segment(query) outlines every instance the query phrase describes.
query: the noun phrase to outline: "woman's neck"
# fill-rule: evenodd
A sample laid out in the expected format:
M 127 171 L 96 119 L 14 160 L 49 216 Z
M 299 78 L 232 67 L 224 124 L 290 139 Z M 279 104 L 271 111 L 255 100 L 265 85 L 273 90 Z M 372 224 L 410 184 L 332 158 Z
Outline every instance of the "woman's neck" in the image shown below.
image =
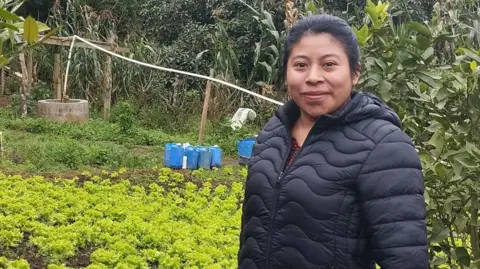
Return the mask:
M 316 121 L 316 119 L 302 112 L 301 115 L 295 123 L 292 130 L 292 136 L 296 139 L 299 146 L 302 146 L 306 139 L 308 135 L 308 134 L 313 127 Z
M 297 124 L 297 128 L 307 129 L 310 130 L 314 125 L 317 120 L 318 119 L 307 114 L 302 111 L 300 116 L 298 119 Z
M 309 115 L 303 111 L 301 111 L 300 117 L 297 119 L 293 126 L 292 130 L 292 134 L 293 136 L 301 146 L 303 144 L 309 133 L 317 121 L 319 117 L 313 117 Z M 335 110 L 335 111 L 341 108 L 342 107 L 351 100 L 351 99 L 350 95 L 341 106 Z M 335 112 L 332 112 L 328 114 L 331 115 Z

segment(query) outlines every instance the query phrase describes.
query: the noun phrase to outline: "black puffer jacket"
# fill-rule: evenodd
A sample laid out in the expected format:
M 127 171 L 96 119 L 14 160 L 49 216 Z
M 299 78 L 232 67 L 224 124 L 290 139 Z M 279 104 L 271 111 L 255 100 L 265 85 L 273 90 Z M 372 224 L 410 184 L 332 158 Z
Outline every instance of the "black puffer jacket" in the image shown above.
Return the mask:
M 258 135 L 249 167 L 243 209 L 238 266 L 242 269 L 374 269 L 376 262 L 383 269 L 428 269 L 427 242 L 423 178 L 419 158 L 410 138 L 401 130 L 398 116 L 373 95 L 362 93 L 352 93 L 352 100 L 334 115 L 320 117 L 291 165 L 284 172 L 284 165 L 289 153 L 291 143 L 290 130 L 292 125 L 299 116 L 299 108 L 291 101 L 281 108 Z

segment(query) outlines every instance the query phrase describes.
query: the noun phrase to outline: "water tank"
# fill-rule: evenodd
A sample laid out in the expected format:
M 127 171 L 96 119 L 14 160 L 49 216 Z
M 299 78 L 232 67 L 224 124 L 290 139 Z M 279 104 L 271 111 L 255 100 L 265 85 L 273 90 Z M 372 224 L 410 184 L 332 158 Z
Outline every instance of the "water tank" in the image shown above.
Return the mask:
M 255 138 L 244 138 L 246 139 L 239 140 L 237 141 L 237 145 L 238 155 L 244 157 L 249 158 L 252 156 L 253 148 L 254 145 L 256 140 Z
M 239 163 L 241 165 L 248 165 L 248 163 L 251 157 L 253 152 L 253 148 L 256 140 L 256 138 L 252 137 L 248 138 L 247 138 L 240 140 L 237 141 L 237 147 Z
M 170 153 L 170 157 L 169 162 L 170 160 L 170 165 L 169 167 L 173 169 L 181 169 L 183 164 L 184 149 L 181 144 L 174 144 L 171 146 Z
M 197 149 L 197 148 L 191 146 L 186 148 L 187 165 L 187 169 L 189 169 L 193 170 L 198 169 L 199 159 L 199 153 Z
M 211 167 L 221 167 L 222 165 L 222 150 L 217 146 L 212 146 L 214 147 L 210 147 L 210 151 L 212 152 L 212 156 Z
M 164 158 L 164 167 L 170 167 L 170 156 L 171 148 L 173 144 L 171 143 L 167 143 L 166 145 L 165 143 Z
M 200 147 L 199 150 L 199 168 L 202 168 L 206 170 L 210 170 L 211 168 L 212 152 L 206 147 Z

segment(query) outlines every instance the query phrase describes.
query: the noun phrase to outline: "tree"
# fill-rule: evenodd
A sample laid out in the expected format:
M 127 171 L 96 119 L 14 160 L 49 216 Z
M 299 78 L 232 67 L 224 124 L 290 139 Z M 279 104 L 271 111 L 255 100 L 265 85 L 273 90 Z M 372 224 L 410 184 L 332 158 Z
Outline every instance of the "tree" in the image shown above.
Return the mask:
M 374 4 L 368 0 L 365 8 L 368 18 L 368 23 L 359 28 L 354 28 L 361 44 L 365 69 L 359 87 L 374 91 L 395 108 L 403 122 L 403 127 L 413 138 L 422 161 L 425 180 L 431 264 L 431 268 L 437 268 L 441 265 L 451 268 L 477 268 L 480 257 L 479 242 L 478 210 L 480 206 L 478 194 L 480 189 L 480 138 L 478 134 L 480 130 L 480 89 L 478 84 L 480 69 L 477 64 L 480 60 L 480 51 L 473 48 L 467 41 L 470 30 L 465 26 L 474 23 L 468 20 L 440 28 L 437 21 L 444 20 L 442 25 L 446 25 L 446 17 L 434 17 L 431 24 L 411 22 L 396 26 L 388 18 L 389 5 L 381 2 Z M 437 45 L 446 40 L 455 52 L 453 61 L 442 58 L 436 51 Z

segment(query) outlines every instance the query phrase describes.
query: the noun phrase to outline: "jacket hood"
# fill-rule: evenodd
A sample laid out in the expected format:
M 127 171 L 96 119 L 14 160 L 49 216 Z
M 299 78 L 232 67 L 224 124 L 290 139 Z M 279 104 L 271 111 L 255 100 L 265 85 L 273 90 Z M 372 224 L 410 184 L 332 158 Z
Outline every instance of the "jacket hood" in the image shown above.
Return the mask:
M 323 128 L 336 125 L 344 125 L 366 119 L 380 119 L 388 121 L 401 128 L 401 121 L 397 114 L 381 100 L 378 97 L 371 93 L 357 92 L 352 92 L 351 96 L 351 100 L 342 107 L 332 114 L 320 116 L 314 126 L 322 126 Z M 286 104 L 277 110 L 276 115 L 289 129 L 300 116 L 300 109 L 296 103 L 292 100 L 289 100 Z

